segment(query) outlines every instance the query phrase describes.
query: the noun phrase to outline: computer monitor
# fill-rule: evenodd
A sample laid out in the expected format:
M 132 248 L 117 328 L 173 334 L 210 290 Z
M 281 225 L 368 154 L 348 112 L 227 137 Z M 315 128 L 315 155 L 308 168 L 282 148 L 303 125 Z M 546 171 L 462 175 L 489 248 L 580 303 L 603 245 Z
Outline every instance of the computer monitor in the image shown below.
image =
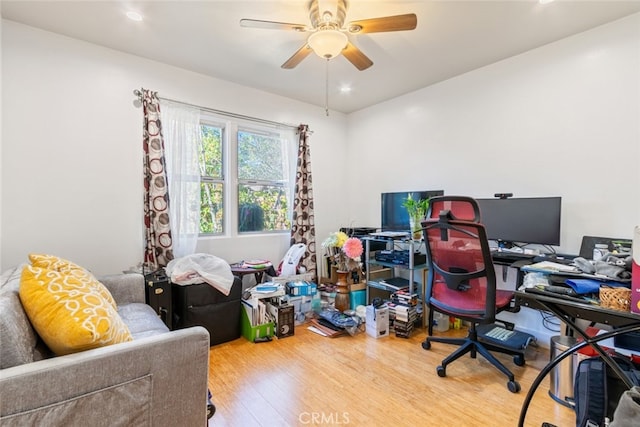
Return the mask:
M 403 205 L 404 202 L 411 193 L 413 200 L 427 199 L 432 197 L 444 195 L 444 190 L 432 190 L 430 191 L 387 192 L 381 194 L 381 227 L 383 231 L 410 231 L 410 225 L 409 216 L 407 210 Z
M 514 244 L 538 244 L 552 246 L 560 246 L 561 197 L 535 197 L 533 198 L 508 198 L 476 199 L 480 208 L 481 223 L 485 226 L 488 239 L 498 241 L 501 245 L 509 247 Z

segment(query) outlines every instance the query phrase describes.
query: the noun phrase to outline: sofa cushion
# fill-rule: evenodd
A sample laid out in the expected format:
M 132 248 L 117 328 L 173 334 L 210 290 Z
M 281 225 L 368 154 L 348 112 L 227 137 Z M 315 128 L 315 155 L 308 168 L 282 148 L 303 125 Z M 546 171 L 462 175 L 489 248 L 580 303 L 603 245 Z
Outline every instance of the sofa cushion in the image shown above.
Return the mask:
M 111 303 L 104 298 L 90 283 L 73 275 L 34 266 L 26 266 L 23 270 L 20 285 L 19 295 L 24 309 L 32 325 L 49 348 L 57 355 L 62 355 L 132 340 L 131 333 Z
M 88 271 L 82 267 L 70 261 L 53 255 L 39 254 L 29 254 L 29 259 L 33 266 L 49 269 L 70 275 L 85 283 L 97 292 L 115 308 L 117 308 L 116 302 L 107 288 L 101 283 Z
M 37 341 L 37 336 L 29 321 L 26 314 L 23 309 L 17 292 L 8 290 L 0 293 L 0 369 L 3 369 L 34 361 L 34 351 Z
M 121 304 L 118 308 L 118 312 L 124 322 L 128 327 L 134 340 L 162 333 L 169 332 L 169 329 L 163 321 L 158 316 L 152 307 L 146 304 L 140 303 Z

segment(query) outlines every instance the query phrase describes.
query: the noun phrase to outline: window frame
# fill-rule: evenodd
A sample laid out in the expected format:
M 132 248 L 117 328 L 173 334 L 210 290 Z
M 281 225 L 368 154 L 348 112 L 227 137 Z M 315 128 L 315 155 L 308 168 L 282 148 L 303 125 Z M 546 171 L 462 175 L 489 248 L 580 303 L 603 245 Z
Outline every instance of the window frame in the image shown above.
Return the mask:
M 227 124 L 219 118 L 205 111 L 201 111 L 200 127 L 207 126 L 216 127 L 221 129 L 221 174 L 220 178 L 213 177 L 208 175 L 200 175 L 201 184 L 205 183 L 222 184 L 222 228 L 221 232 L 204 233 L 199 229 L 199 237 L 207 237 L 222 236 L 227 234 L 228 226 L 226 219 L 228 202 L 227 198 L 228 186 L 227 171 L 229 170 L 228 163 L 228 153 L 227 132 L 228 134 Z
M 286 192 L 288 202 L 287 211 L 287 220 L 291 227 L 293 218 L 293 203 L 295 184 L 295 175 L 297 147 L 296 127 L 284 125 L 280 126 L 255 120 L 233 117 L 227 117 L 223 115 L 201 110 L 200 124 L 218 127 L 222 129 L 222 177 L 215 181 L 204 175 L 201 176 L 201 182 L 222 182 L 223 204 L 222 232 L 216 233 L 207 233 L 199 232 L 199 239 L 254 235 L 269 235 L 290 233 L 291 228 L 279 230 L 239 231 L 239 215 L 240 210 L 239 195 L 241 185 L 251 184 L 256 185 L 281 186 Z M 278 137 L 284 140 L 287 166 L 285 170 L 289 180 L 279 181 L 244 179 L 239 179 L 239 155 L 238 134 L 240 130 Z

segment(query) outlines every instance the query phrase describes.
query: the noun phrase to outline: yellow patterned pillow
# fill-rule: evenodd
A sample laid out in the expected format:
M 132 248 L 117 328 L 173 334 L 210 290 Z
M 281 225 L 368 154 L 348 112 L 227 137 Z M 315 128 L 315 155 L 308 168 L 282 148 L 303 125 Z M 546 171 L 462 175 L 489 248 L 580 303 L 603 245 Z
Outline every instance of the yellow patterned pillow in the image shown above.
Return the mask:
M 56 271 L 27 265 L 23 270 L 20 284 L 19 295 L 27 316 L 42 339 L 56 355 L 62 355 L 132 340 L 128 327 L 122 320 L 115 308 L 88 284 L 74 276 Z
M 29 258 L 33 266 L 53 270 L 73 276 L 92 287 L 110 303 L 112 304 L 114 308 L 118 308 L 116 302 L 107 288 L 95 278 L 92 274 L 82 267 L 70 261 L 52 255 L 38 254 L 29 254 Z

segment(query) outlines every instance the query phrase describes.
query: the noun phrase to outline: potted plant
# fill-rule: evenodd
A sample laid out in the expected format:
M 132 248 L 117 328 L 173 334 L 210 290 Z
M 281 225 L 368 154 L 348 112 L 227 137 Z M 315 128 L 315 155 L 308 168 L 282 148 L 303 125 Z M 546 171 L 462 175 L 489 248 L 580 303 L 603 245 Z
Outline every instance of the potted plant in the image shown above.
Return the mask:
M 414 199 L 411 192 L 404 201 L 403 205 L 407 210 L 409 217 L 411 231 L 414 239 L 420 239 L 422 230 L 420 221 L 425 218 L 429 203 L 429 199 Z

